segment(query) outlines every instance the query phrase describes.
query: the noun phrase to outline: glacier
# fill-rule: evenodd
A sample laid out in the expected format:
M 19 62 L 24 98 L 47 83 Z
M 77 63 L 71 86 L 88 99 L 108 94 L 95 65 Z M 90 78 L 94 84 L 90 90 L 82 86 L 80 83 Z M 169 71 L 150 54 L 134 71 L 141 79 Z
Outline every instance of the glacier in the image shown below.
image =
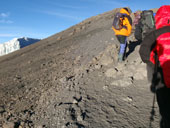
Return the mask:
M 20 49 L 27 46 L 37 42 L 41 40 L 40 39 L 36 39 L 32 38 L 23 37 L 21 38 L 15 38 L 7 42 L 0 44 L 0 56 L 2 56 L 10 53 Z

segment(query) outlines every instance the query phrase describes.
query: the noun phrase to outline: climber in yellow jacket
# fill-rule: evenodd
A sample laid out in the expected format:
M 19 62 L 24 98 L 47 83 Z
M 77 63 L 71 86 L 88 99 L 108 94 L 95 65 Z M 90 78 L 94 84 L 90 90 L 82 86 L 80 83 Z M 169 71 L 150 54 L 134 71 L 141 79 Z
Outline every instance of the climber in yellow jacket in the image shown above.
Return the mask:
M 120 29 L 116 29 L 114 25 L 112 27 L 113 31 L 114 31 L 117 38 L 120 43 L 120 48 L 118 57 L 118 61 L 120 62 L 124 60 L 126 45 L 127 44 L 126 40 L 128 36 L 130 36 L 132 28 L 132 20 L 130 16 L 130 13 L 127 8 L 123 8 L 121 9 L 119 14 L 123 16 L 120 18 L 121 24 L 122 27 Z

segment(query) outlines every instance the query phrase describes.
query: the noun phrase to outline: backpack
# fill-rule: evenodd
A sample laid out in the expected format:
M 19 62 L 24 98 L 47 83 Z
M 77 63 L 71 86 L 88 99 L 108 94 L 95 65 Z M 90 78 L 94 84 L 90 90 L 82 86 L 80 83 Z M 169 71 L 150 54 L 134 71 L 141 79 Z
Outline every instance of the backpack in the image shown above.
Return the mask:
M 162 28 L 157 29 L 157 33 L 155 33 L 156 41 L 156 43 L 150 54 L 150 61 L 155 64 L 155 73 L 153 73 L 157 75 L 158 72 L 159 72 L 163 75 L 163 79 L 165 84 L 169 89 L 170 87 L 170 37 L 169 39 L 170 35 L 170 26 L 167 26 Z M 158 83 L 156 82 L 158 78 L 157 77 L 156 75 L 156 78 L 154 78 L 155 83 Z M 161 66 L 161 70 L 160 68 Z M 155 77 L 154 75 L 153 77 Z
M 155 18 L 156 18 L 156 24 L 157 32 L 154 36 L 156 37 L 156 43 L 150 54 L 150 61 L 155 64 L 158 63 L 162 70 L 163 80 L 167 88 L 170 88 L 170 17 L 170 5 L 164 5 L 166 6 L 162 6 L 158 11 Z M 158 61 L 157 63 L 155 58 L 154 60 L 154 56 L 157 55 L 158 59 Z M 155 53 L 156 51 L 156 54 Z
M 135 27 L 135 38 L 138 40 L 143 40 L 145 36 L 151 32 L 151 31 L 155 30 L 155 19 L 153 15 L 153 11 L 151 10 L 144 10 L 146 11 L 142 11 L 141 16 L 140 20 L 139 18 L 139 22 Z
M 123 21 L 125 16 L 127 16 L 127 14 L 124 14 L 119 12 L 117 13 L 116 14 L 114 18 L 113 23 L 114 24 L 112 24 L 115 29 L 117 30 L 121 30 L 123 27 Z
M 139 22 L 140 17 L 141 19 L 141 13 L 142 12 L 138 11 L 134 13 L 135 17 L 133 22 L 133 26 L 136 26 Z

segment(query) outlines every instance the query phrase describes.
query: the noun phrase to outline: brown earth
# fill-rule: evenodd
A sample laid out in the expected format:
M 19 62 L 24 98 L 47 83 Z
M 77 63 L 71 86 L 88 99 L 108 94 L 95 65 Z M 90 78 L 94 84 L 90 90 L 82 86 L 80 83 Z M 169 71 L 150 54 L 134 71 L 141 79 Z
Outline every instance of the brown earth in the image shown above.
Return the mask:
M 54 35 L 37 43 L 5 56 L 0 57 L 0 127 L 7 128 L 147 128 L 151 127 L 155 128 L 159 128 L 159 117 L 160 119 L 157 103 L 155 103 L 155 112 L 154 121 L 150 121 L 151 112 L 153 101 L 153 95 L 150 91 L 146 76 L 146 65 L 141 60 L 138 53 L 140 45 L 134 39 L 133 34 L 130 36 L 128 45 L 126 62 L 121 63 L 117 63 L 117 54 L 119 47 L 118 43 L 111 28 L 114 14 L 120 9 L 116 9 L 109 12 L 92 17 L 64 31 Z

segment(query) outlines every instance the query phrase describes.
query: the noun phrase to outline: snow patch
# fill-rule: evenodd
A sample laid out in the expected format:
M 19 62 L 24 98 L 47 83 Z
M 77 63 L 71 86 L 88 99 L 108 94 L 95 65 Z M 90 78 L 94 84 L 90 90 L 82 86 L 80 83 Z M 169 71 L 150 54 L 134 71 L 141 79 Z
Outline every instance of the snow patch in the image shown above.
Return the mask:
M 41 40 L 40 39 L 36 39 L 24 37 L 20 38 L 15 38 L 9 41 L 2 44 L 0 44 L 0 56 L 2 56 L 10 53 L 20 49 L 27 46 L 37 42 Z

